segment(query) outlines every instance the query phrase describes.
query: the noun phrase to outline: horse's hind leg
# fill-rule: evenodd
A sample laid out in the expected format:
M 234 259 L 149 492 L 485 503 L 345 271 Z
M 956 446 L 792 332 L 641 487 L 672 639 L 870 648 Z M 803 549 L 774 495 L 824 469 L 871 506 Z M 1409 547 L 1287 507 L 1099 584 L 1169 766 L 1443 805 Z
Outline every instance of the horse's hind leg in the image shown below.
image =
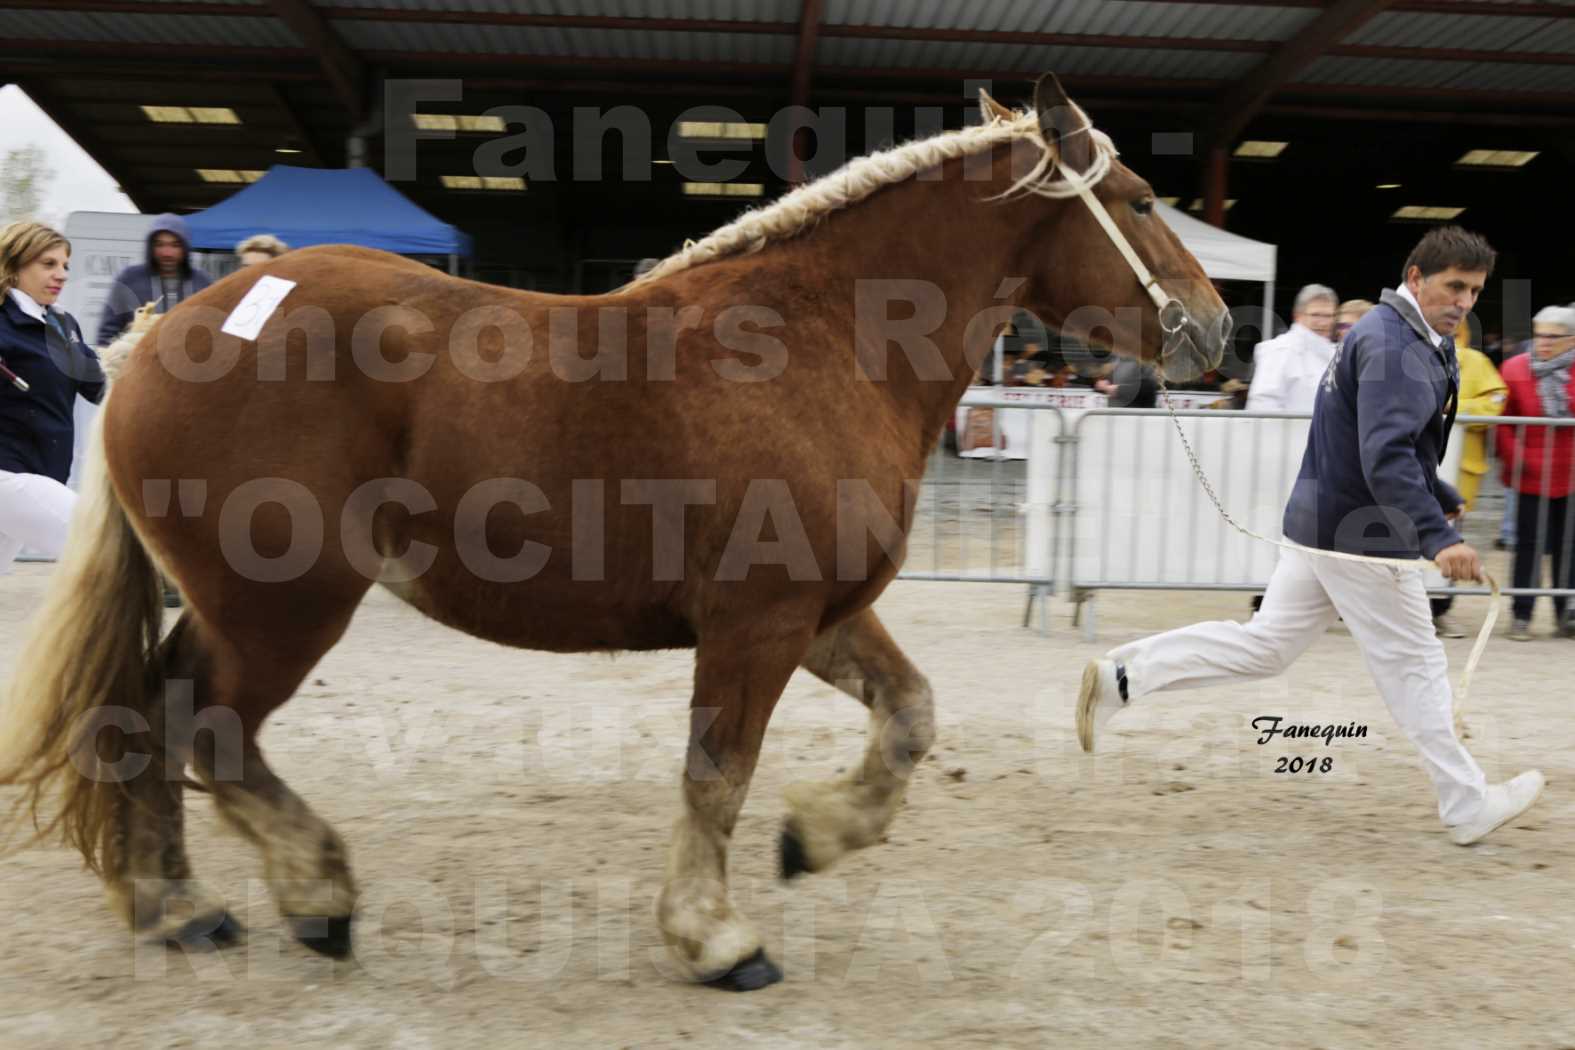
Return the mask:
M 781 979 L 781 971 L 766 957 L 755 931 L 730 903 L 727 886 L 727 854 L 732 833 L 749 786 L 769 718 L 782 691 L 810 641 L 815 627 L 810 619 L 794 629 L 792 614 L 775 616 L 768 612 L 751 617 L 753 623 L 701 630 L 697 647 L 695 688 L 691 712 L 691 732 L 683 784 L 684 811 L 675 825 L 663 888 L 658 903 L 658 919 L 671 955 L 689 978 L 733 990 L 754 990 Z
M 357 893 L 342 838 L 269 768 L 255 738 L 265 717 L 289 698 L 317 660 L 339 639 L 355 607 L 348 594 L 333 614 L 304 624 L 298 611 L 292 617 L 281 610 L 225 624 L 225 642 L 211 646 L 212 706 L 232 709 L 237 715 L 238 731 L 199 736 L 193 764 L 198 776 L 212 791 L 219 817 L 257 847 L 263 856 L 265 880 L 296 937 L 314 950 L 340 959 L 350 954 L 351 924 Z M 324 593 L 311 596 L 327 607 L 332 604 Z
M 357 893 L 349 866 L 346 848 L 338 833 L 324 821 L 267 766 L 254 739 L 248 737 L 239 756 L 221 756 L 215 764 L 221 774 L 227 757 L 235 763 L 239 778 L 212 780 L 218 811 L 223 820 L 256 845 L 264 857 L 264 877 L 294 935 L 317 952 L 341 959 L 351 951 L 351 924 Z
M 818 635 L 802 664 L 819 677 L 864 703 L 872 715 L 864 762 L 840 780 L 794 784 L 786 792 L 789 810 L 780 842 L 783 877 L 823 870 L 844 854 L 879 842 L 894 817 L 915 767 L 934 742 L 933 696 L 927 680 L 904 656 L 871 609 L 866 609 L 851 619 Z
M 182 691 L 181 680 L 192 681 L 198 672 L 196 652 L 189 621 L 183 617 L 160 646 L 165 683 L 149 729 L 150 744 L 175 743 L 163 762 L 152 762 L 125 783 L 125 791 L 116 796 L 114 813 L 103 852 L 103 873 L 113 907 L 127 919 L 135 933 L 191 947 L 220 947 L 238 940 L 244 931 L 218 900 L 194 882 L 184 843 L 184 766 L 190 759 L 189 751 L 179 746 L 182 734 L 169 732 L 171 720 L 180 717 L 187 694 Z M 153 746 L 152 754 L 164 754 L 161 747 Z

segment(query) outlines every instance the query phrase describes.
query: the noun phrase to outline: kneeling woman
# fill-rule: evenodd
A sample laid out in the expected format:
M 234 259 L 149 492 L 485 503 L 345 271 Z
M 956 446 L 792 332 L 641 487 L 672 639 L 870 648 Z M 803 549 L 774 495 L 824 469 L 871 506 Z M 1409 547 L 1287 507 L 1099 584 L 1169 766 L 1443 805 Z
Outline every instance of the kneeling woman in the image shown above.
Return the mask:
M 103 396 L 104 378 L 95 354 L 83 341 L 79 325 L 71 316 L 53 308 L 67 279 L 70 245 L 60 233 L 42 224 L 23 222 L 0 228 L 0 573 L 6 572 L 23 546 L 55 558 L 62 552 L 76 495 L 65 484 L 70 473 L 74 443 L 73 405 L 77 394 L 96 403 Z

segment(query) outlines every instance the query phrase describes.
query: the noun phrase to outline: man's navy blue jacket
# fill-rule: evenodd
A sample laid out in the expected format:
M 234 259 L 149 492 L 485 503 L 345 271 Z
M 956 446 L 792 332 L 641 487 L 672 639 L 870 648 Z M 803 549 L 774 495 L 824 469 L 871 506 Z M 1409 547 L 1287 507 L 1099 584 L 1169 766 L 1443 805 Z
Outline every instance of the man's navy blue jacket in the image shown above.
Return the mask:
M 74 427 L 73 408 L 77 393 L 95 403 L 103 397 L 104 378 L 94 351 L 84 343 L 79 325 L 69 314 L 52 310 L 70 339 L 25 313 L 9 293 L 0 293 L 0 357 L 8 368 L 29 384 L 30 390 L 22 393 L 7 379 L 0 379 L 0 471 L 45 475 L 65 484 L 72 464 Z
M 1384 290 L 1381 302 L 1352 328 L 1331 363 L 1316 398 L 1310 432 L 1299 475 L 1283 518 L 1284 536 L 1304 546 L 1372 556 L 1433 559 L 1439 551 L 1462 540 L 1444 516 L 1462 505 L 1458 492 L 1437 477 L 1458 393 L 1459 371 L 1452 340 L 1431 346 L 1418 310 L 1393 291 Z

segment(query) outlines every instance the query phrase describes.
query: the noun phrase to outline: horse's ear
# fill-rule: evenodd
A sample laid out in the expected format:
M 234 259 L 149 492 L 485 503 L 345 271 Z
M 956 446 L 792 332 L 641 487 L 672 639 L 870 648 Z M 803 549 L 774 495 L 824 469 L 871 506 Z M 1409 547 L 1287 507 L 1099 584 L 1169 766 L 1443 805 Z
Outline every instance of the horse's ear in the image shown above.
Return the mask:
M 980 113 L 986 122 L 997 120 L 1007 121 L 1014 119 L 1015 115 L 1013 111 L 996 100 L 985 90 L 981 88 L 979 94 Z
M 1085 172 L 1091 167 L 1093 159 L 1093 144 L 1085 115 L 1069 98 L 1057 77 L 1052 73 L 1047 73 L 1036 83 L 1035 104 L 1042 134 L 1057 150 L 1059 162 L 1080 173 Z

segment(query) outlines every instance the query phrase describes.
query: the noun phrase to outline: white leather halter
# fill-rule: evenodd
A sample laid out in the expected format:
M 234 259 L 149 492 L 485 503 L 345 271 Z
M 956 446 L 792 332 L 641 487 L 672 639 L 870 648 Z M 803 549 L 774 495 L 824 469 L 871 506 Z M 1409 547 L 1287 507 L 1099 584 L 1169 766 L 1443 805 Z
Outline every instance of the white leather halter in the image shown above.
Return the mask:
M 1173 337 L 1187 325 L 1189 316 L 1183 304 L 1164 290 L 1157 279 L 1138 255 L 1093 190 L 1108 174 L 1112 166 L 1112 157 L 1109 151 L 1096 145 L 1092 152 L 1093 159 L 1088 169 L 1080 172 L 1068 166 L 1061 158 L 1061 149 L 1049 145 L 1039 132 L 1047 157 L 1054 156 L 1053 162 L 1058 178 L 1041 182 L 1028 178 L 1014 187 L 1036 195 L 1056 199 L 1080 198 L 1130 267 L 1141 286 L 1156 306 L 1161 330 L 1169 337 Z M 1089 133 L 1093 128 L 1084 114 L 1084 126 L 1062 137 Z
M 1064 182 L 1076 192 L 1131 268 L 1140 284 L 1156 306 L 1161 330 L 1169 337 L 1181 331 L 1188 321 L 1187 311 L 1179 300 L 1165 292 L 1146 265 L 1134 250 L 1105 207 L 1092 191 L 1098 180 L 1072 170 L 1063 164 L 1058 164 Z

